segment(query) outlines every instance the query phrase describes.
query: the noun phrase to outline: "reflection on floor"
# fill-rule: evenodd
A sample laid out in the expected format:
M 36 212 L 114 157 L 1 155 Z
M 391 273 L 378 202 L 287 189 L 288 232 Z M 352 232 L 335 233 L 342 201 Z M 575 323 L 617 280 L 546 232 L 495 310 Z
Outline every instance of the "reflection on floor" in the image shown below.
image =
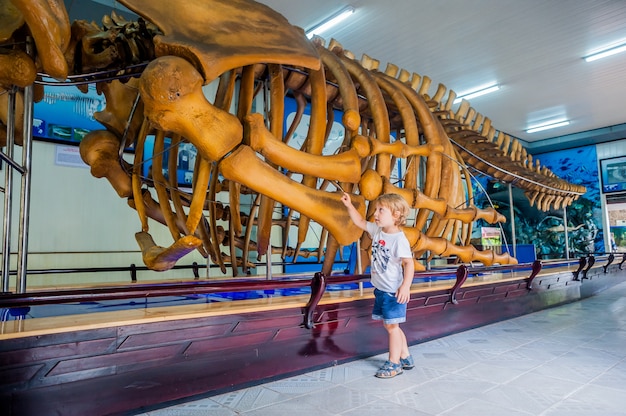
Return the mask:
M 225 394 L 192 400 L 156 410 L 144 410 L 134 414 L 144 416 L 196 416 L 209 414 L 213 416 L 321 416 L 325 415 L 358 416 L 486 415 L 509 416 L 593 416 L 626 415 L 626 282 L 582 301 L 542 311 L 412 346 L 411 351 L 417 363 L 415 368 L 389 380 L 376 379 L 373 374 L 387 356 L 381 355 Z M 381 326 L 381 337 L 386 334 Z

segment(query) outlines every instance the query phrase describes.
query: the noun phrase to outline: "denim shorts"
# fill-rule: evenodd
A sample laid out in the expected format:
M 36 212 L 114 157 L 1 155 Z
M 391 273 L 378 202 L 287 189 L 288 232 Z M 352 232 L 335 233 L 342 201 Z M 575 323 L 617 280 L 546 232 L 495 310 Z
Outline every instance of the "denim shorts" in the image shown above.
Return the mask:
M 406 321 L 406 316 L 407 304 L 401 304 L 397 302 L 397 299 L 394 293 L 385 292 L 378 289 L 374 289 L 375 301 L 372 313 L 372 319 L 377 320 L 382 320 L 386 324 L 402 323 Z

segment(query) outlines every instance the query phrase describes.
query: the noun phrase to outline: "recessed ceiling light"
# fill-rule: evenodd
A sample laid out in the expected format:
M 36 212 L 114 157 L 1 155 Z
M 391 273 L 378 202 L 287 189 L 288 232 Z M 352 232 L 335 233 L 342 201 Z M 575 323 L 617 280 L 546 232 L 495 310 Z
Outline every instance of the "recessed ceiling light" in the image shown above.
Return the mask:
M 590 62 L 610 56 L 619 53 L 626 52 L 626 44 L 621 44 L 619 45 L 613 46 L 606 48 L 587 56 L 583 57 L 586 62 Z
M 565 126 L 570 124 L 569 120 L 563 119 L 558 119 L 560 120 L 555 120 L 537 125 L 530 127 L 525 131 L 528 133 L 533 133 L 546 130 L 555 128 Z
M 468 100 L 474 98 L 487 94 L 497 91 L 501 88 L 498 84 L 492 84 L 487 86 L 482 86 L 470 91 L 462 93 L 455 99 L 453 103 L 455 104 L 460 102 L 464 99 Z
M 306 32 L 306 36 L 310 39 L 315 35 L 318 35 L 336 25 L 347 18 L 355 12 L 355 8 L 351 6 L 348 6 L 336 14 L 326 19 Z

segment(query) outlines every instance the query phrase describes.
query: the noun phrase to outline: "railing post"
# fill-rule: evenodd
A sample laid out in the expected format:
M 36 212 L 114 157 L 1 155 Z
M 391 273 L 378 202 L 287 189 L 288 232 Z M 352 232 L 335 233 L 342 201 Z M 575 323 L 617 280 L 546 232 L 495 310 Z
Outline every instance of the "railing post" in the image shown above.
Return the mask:
M 461 264 L 457 269 L 456 276 L 456 282 L 451 290 L 450 297 L 450 302 L 456 305 L 458 302 L 456 298 L 457 291 L 463 284 L 466 280 L 469 274 L 468 269 L 465 265 Z
M 313 318 L 314 311 L 325 291 L 326 285 L 326 276 L 320 272 L 316 272 L 311 281 L 311 293 L 309 301 L 303 309 L 304 320 L 303 321 L 303 326 L 308 329 L 312 329 L 314 325 Z
M 527 286 L 528 291 L 533 289 L 532 284 L 534 280 L 542 268 L 542 264 L 540 260 L 535 260 L 532 265 L 532 270 L 531 274 L 528 279 Z
M 587 274 L 588 272 L 595 263 L 595 256 L 591 255 L 589 255 L 587 261 L 587 267 L 582 271 L 583 275 L 582 279 L 588 279 Z
M 608 257 L 607 262 L 603 267 L 604 272 L 606 275 L 609 266 L 611 265 L 615 258 L 614 254 L 612 253 L 610 253 Z
M 579 275 L 580 273 L 587 263 L 587 261 L 586 257 L 580 257 L 579 262 L 579 266 L 577 270 L 573 272 L 574 279 L 573 280 L 577 281 L 581 280 L 579 278 Z

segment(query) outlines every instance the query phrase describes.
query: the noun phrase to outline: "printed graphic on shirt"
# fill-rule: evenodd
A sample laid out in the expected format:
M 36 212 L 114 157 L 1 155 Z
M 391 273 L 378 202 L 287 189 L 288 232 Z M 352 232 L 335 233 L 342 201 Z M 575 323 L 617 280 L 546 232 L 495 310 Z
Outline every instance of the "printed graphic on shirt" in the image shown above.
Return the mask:
M 386 245 L 384 240 L 382 239 L 373 242 L 372 247 L 372 266 L 377 270 L 384 273 L 387 269 L 388 264 L 391 257 L 390 250 Z

